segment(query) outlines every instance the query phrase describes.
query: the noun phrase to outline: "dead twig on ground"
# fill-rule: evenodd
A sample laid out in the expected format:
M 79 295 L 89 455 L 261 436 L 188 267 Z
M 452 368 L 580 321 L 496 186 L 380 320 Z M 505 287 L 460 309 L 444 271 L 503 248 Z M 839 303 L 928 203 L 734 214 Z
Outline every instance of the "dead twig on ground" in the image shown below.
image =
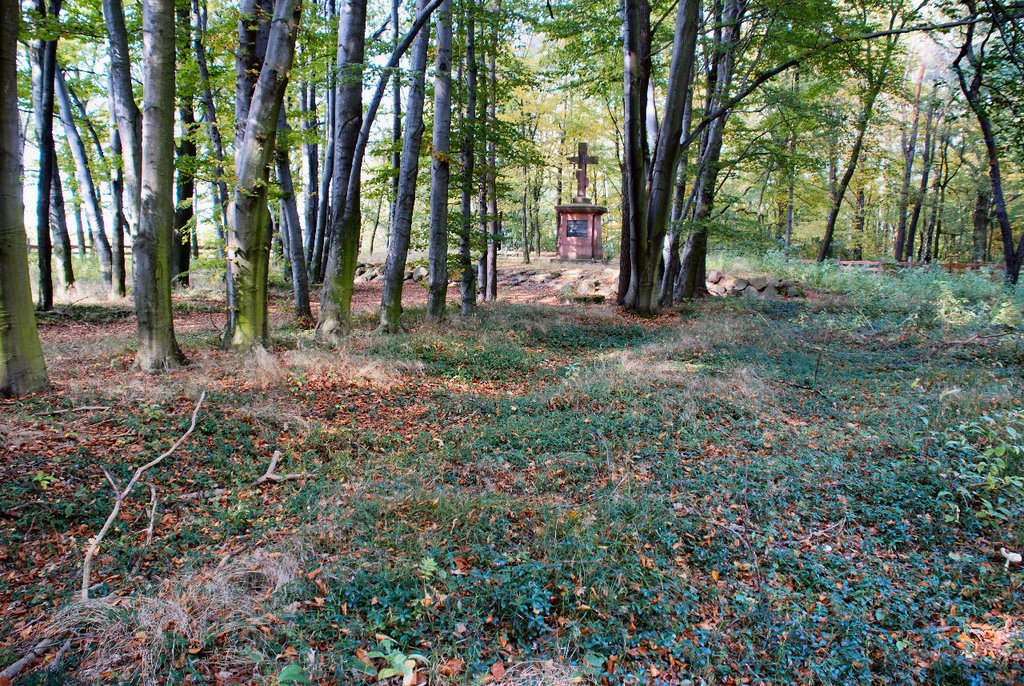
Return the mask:
M 167 451 L 151 461 L 137 468 L 132 478 L 121 492 L 117 494 L 113 508 L 100 531 L 90 542 L 83 564 L 83 569 L 81 593 L 81 600 L 85 601 L 89 599 L 89 595 L 92 561 L 99 549 L 101 543 L 121 511 L 124 501 L 130 494 L 141 477 L 150 469 L 159 464 L 173 453 L 193 432 L 197 423 L 198 414 L 206 396 L 205 389 L 201 394 L 193 411 L 189 428 Z
M 965 339 L 961 340 L 941 341 L 944 345 L 953 346 L 962 346 L 977 342 L 979 342 L 1022 334 L 1018 331 L 1008 331 L 1004 332 L 991 334 L 974 334 Z
M 307 474 L 303 473 L 277 474 L 276 468 L 282 456 L 281 451 L 277 450 L 273 454 L 266 473 L 253 482 L 253 487 L 269 482 L 277 483 L 279 482 L 304 478 Z
M 55 415 L 69 413 L 103 411 L 112 409 L 108 406 L 80 406 L 82 407 L 67 408 L 42 412 L 34 415 L 38 417 Z
M 137 556 L 131 571 L 130 576 L 135 576 L 141 569 L 145 550 L 151 544 L 154 533 L 155 521 L 155 517 L 158 503 L 156 490 L 154 484 L 150 483 L 148 484 L 151 494 L 149 521 L 146 532 L 146 538 L 141 550 L 137 554 Z
M 61 636 L 45 638 L 35 643 L 23 657 L 11 664 L 0 672 L 0 678 L 6 679 L 8 683 L 21 673 L 25 668 L 40 658 L 49 650 L 60 641 Z

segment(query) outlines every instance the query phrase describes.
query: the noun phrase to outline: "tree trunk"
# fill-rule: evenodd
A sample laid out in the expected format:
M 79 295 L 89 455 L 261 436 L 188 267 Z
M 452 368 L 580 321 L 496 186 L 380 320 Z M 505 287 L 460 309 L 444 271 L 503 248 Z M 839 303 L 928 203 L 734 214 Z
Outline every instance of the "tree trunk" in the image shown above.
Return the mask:
M 668 226 L 674 186 L 674 179 L 682 152 L 681 140 L 684 110 L 693 67 L 698 25 L 696 0 L 682 0 L 677 11 L 673 50 L 662 120 L 644 189 L 643 173 L 646 144 L 642 134 L 644 113 L 643 88 L 649 79 L 647 75 L 637 73 L 640 59 L 649 59 L 649 51 L 640 48 L 650 45 L 649 7 L 639 16 L 640 12 L 626 9 L 626 145 L 630 216 L 628 220 L 632 258 L 630 283 L 624 303 L 630 311 L 644 315 L 655 314 L 658 308 L 657 274 L 661 260 L 661 252 Z M 735 18 L 737 32 L 741 17 L 738 11 Z M 645 66 L 642 71 L 650 74 Z
M 53 251 L 61 265 L 62 269 L 63 284 L 65 291 L 71 290 L 75 284 L 70 237 L 68 230 L 65 204 L 59 166 L 55 157 L 51 190 L 51 230 L 53 241 Z
M 113 115 L 119 131 L 122 148 L 124 187 L 124 214 L 130 232 L 136 233 L 140 216 L 142 115 L 134 99 L 131 72 L 131 57 L 129 52 L 127 32 L 122 0 L 102 0 L 102 7 L 109 40 L 110 78 L 110 89 L 109 94 Z
M 50 212 L 53 177 L 56 156 L 53 138 L 53 117 L 56 52 L 56 40 L 33 39 L 30 53 L 33 63 L 33 107 L 39 156 L 39 168 L 36 205 L 37 243 L 39 271 L 38 280 L 38 308 L 44 311 L 52 310 L 53 304 L 51 221 Z M 60 0 L 52 0 L 49 9 L 44 0 L 37 0 L 35 9 L 41 17 L 57 16 L 60 9 Z
M 847 166 L 837 186 L 829 210 L 825 232 L 818 250 L 816 261 L 823 262 L 830 254 L 832 241 L 836 224 L 842 207 L 843 199 L 857 167 L 862 149 L 866 132 L 871 119 L 874 104 L 880 90 L 880 86 L 873 86 L 868 93 L 863 112 L 858 121 L 855 140 Z
M 287 134 L 290 129 L 282 106 L 278 115 L 276 162 L 277 172 L 281 193 L 282 216 L 283 220 L 281 228 L 282 236 L 285 240 L 293 287 L 294 304 L 296 317 L 300 319 L 311 320 L 312 316 L 309 296 L 308 275 L 305 263 L 300 222 L 289 158 L 287 139 Z
M 972 248 L 971 255 L 973 262 L 983 262 L 985 259 L 989 226 L 990 226 L 991 203 L 990 199 L 991 189 L 991 181 L 988 181 L 985 186 L 978 187 L 973 216 Z
M 355 152 L 363 119 L 362 94 L 362 81 L 365 44 L 366 0 L 345 0 L 340 11 L 337 48 L 337 85 L 334 106 L 334 124 L 332 148 L 330 201 L 331 219 L 324 232 L 332 235 L 328 253 L 327 268 L 323 278 L 323 288 L 320 313 L 316 331 L 317 341 L 336 344 L 351 331 L 351 299 L 354 286 L 356 255 L 344 255 L 345 249 L 358 251 L 359 227 L 356 221 L 344 227 L 349 181 L 353 171 Z
M 680 156 L 676 174 L 675 189 L 669 228 L 665 244 L 664 264 L 659 294 L 659 306 L 664 307 L 673 305 L 674 300 L 675 283 L 681 266 L 679 251 L 682 228 L 685 220 L 684 209 L 686 204 L 688 156 L 684 149 Z M 689 135 L 692 117 L 692 109 L 694 70 L 691 70 L 690 81 L 687 85 L 688 91 L 684 108 L 682 134 L 684 138 Z
M 497 300 L 497 256 L 500 241 L 499 216 L 497 202 L 497 165 L 495 137 L 493 133 L 496 129 L 497 86 L 496 69 L 497 33 L 496 28 L 493 33 L 488 58 L 488 74 L 487 125 L 492 134 L 487 137 L 487 192 L 488 196 L 487 213 L 488 217 L 486 253 L 487 272 L 484 287 L 484 299 L 490 301 Z M 500 8 L 500 0 L 494 5 Z
M 708 236 L 707 222 L 710 218 L 714 202 L 725 123 L 725 117 L 719 117 L 708 125 L 704 137 L 705 143 L 700 162 L 700 170 L 694 190 L 695 203 L 693 217 L 694 230 L 688 236 L 683 252 L 679 276 L 676 281 L 675 296 L 676 300 L 706 296 L 706 263 Z M 721 30 L 716 30 L 714 52 L 716 56 L 713 67 L 708 77 L 710 95 L 707 110 L 717 110 L 724 103 L 732 81 L 735 65 L 735 47 L 739 40 L 741 22 L 746 6 L 741 0 L 731 0 L 724 8 Z
M 79 258 L 84 259 L 86 255 L 86 241 L 84 221 L 82 216 L 80 203 L 78 197 L 74 195 L 72 205 L 72 210 L 75 222 L 76 232 L 77 251 Z
M 305 84 L 300 95 L 301 110 L 303 114 L 302 128 L 304 133 L 304 139 L 302 147 L 307 173 L 305 185 L 305 243 L 303 264 L 307 266 L 312 258 L 316 238 L 319 197 L 319 146 L 316 138 L 317 120 L 316 89 L 312 84 Z
M 925 138 L 923 152 L 921 181 L 915 199 L 906 240 L 906 256 L 908 260 L 914 260 L 914 250 L 918 224 L 920 219 L 922 209 L 927 193 L 934 151 L 933 130 L 934 108 L 934 92 L 932 102 L 929 103 L 926 119 Z M 924 241 L 918 248 L 917 260 L 921 261 L 921 250 Z
M 236 74 L 236 167 L 237 183 L 229 215 L 228 254 L 233 307 L 225 340 L 230 347 L 240 349 L 269 344 L 268 291 L 270 216 L 268 207 L 269 167 L 274 151 L 279 115 L 293 60 L 301 8 L 300 0 L 275 0 L 272 20 L 257 8 L 239 21 L 239 36 L 250 42 L 241 44 L 237 64 L 242 71 Z
M 329 130 L 327 134 L 327 140 L 324 151 L 325 160 L 318 193 L 317 218 L 313 247 L 308 268 L 311 282 L 319 283 L 324 281 L 324 272 L 322 268 L 325 258 L 326 238 L 330 230 L 328 223 L 330 215 L 333 171 L 334 167 L 335 147 L 333 132 Z
M 339 72 L 345 76 L 338 81 L 345 86 L 339 91 L 336 118 L 336 157 L 332 187 L 332 222 L 334 226 L 316 336 L 320 342 L 337 343 L 351 331 L 351 306 L 358 255 L 361 226 L 361 170 L 372 126 L 391 75 L 404 53 L 414 41 L 442 0 L 431 0 L 418 15 L 409 30 L 392 52 L 364 116 L 362 105 L 362 75 L 365 38 L 365 0 L 350 0 L 339 24 Z
M 206 20 L 207 16 L 205 2 L 200 6 L 199 0 L 192 0 L 192 22 L 193 48 L 196 58 L 200 81 L 199 95 L 203 108 L 203 116 L 206 126 L 210 149 L 214 159 L 214 224 L 216 232 L 218 256 L 223 256 L 226 239 L 225 232 L 229 200 L 224 171 L 224 153 L 221 133 L 218 125 L 215 104 L 213 97 L 205 49 Z
M 423 121 L 425 74 L 430 33 L 428 29 L 420 31 L 413 46 L 410 65 L 411 77 L 406 107 L 399 184 L 384 276 L 380 324 L 381 330 L 390 333 L 398 333 L 401 329 L 401 301 L 405 270 L 410 240 L 419 164 L 419 155 L 424 128 Z M 418 0 L 417 11 L 422 12 L 425 6 L 424 0 Z
M 84 143 L 74 119 L 72 105 L 65 77 L 62 70 L 57 69 L 55 73 L 57 102 L 63 127 L 75 164 L 79 192 L 79 196 L 84 202 L 92 223 L 94 242 L 104 283 L 112 289 L 112 264 L 113 258 L 106 234 L 100 196 L 92 175 Z
M 450 174 L 451 102 L 452 16 L 451 0 L 446 0 L 439 9 L 437 17 L 437 32 L 434 85 L 434 117 L 431 155 L 432 159 L 430 196 L 430 234 L 428 254 L 429 272 L 428 277 L 427 318 L 434 321 L 441 321 L 445 317 L 448 282 L 448 209 Z
M 126 296 L 126 267 L 124 237 L 124 233 L 127 222 L 124 211 L 124 178 L 121 165 L 112 165 L 110 178 L 112 205 L 111 247 L 112 295 L 122 298 Z M 119 130 L 115 125 L 111 131 L 111 155 L 119 161 L 123 159 L 122 155 L 123 151 Z M 99 237 L 99 232 L 94 228 L 91 235 Z
M 21 180 L 22 151 L 18 102 L 17 58 L 20 11 L 18 2 L 0 2 L 0 397 L 11 397 L 44 390 L 48 387 L 46 367 L 38 335 L 33 307 L 29 271 Z
M 400 163 L 401 165 L 402 124 L 401 78 L 397 75 L 393 79 L 392 102 L 392 122 L 391 143 L 392 149 L 390 182 L 391 188 L 389 208 L 388 229 L 385 245 L 386 252 L 390 242 L 391 230 L 394 225 L 399 185 Z M 400 34 L 400 21 L 399 10 L 401 6 L 400 0 L 392 0 L 391 19 L 393 34 L 393 39 L 397 44 Z
M 477 80 L 478 72 L 475 49 L 475 6 L 473 0 L 467 0 L 465 13 L 466 31 L 465 50 L 466 58 L 466 103 L 460 128 L 462 132 L 462 182 L 460 239 L 461 293 L 461 315 L 471 315 L 476 305 L 476 275 L 472 259 L 472 195 L 475 160 L 475 141 Z
M 132 242 L 135 265 L 135 302 L 138 336 L 137 363 L 142 370 L 149 373 L 162 371 L 186 362 L 174 336 L 171 296 L 171 244 L 174 222 L 174 112 L 175 90 L 175 12 L 173 0 L 143 0 L 143 77 L 145 118 L 142 123 L 139 222 Z
M 192 170 L 197 152 L 194 136 L 196 124 L 191 96 L 185 95 L 179 107 L 179 116 L 182 125 L 183 133 L 177 148 L 177 165 L 176 199 L 174 215 L 174 231 L 172 236 L 171 255 L 172 281 L 183 287 L 189 286 L 189 273 L 191 261 L 191 237 L 195 219 L 195 181 Z M 179 13 L 179 18 L 187 22 L 187 13 Z
M 921 95 L 924 73 L 923 65 L 920 70 L 915 92 L 912 121 L 909 134 L 904 130 L 903 152 L 904 156 L 904 167 L 900 194 L 897 208 L 898 222 L 894 248 L 894 254 L 897 262 L 902 262 L 906 253 L 905 249 L 907 222 L 907 211 L 909 203 L 909 193 L 914 164 L 919 126 Z
M 952 66 L 957 76 L 960 87 L 979 124 L 986 149 L 991 189 L 991 210 L 997 221 L 1002 245 L 1005 264 L 1004 275 L 1006 282 L 1014 285 L 1018 283 L 1022 262 L 1024 258 L 1024 232 L 1015 248 L 1013 235 L 1003 190 L 999 156 L 995 133 L 988 111 L 988 104 L 981 92 L 983 82 L 984 54 L 976 54 L 974 48 L 974 24 L 969 24 L 966 29 L 966 35 L 960 51 Z M 965 58 L 974 71 L 969 85 L 961 64 Z M 966 2 L 973 15 L 978 14 L 972 2 Z M 996 28 L 990 25 L 987 30 L 991 33 Z

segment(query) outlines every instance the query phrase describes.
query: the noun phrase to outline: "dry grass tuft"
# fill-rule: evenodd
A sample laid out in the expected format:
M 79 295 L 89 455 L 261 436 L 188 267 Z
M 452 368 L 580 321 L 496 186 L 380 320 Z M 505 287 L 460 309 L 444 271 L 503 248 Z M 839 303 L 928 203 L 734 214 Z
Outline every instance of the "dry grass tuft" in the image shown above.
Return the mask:
M 503 677 L 500 682 L 505 686 L 573 686 L 583 683 L 583 679 L 573 667 L 565 663 L 548 660 L 544 661 L 532 661 L 516 663 L 507 668 Z
M 246 420 L 268 432 L 281 433 L 290 431 L 294 434 L 306 435 L 313 429 L 313 423 L 298 407 L 279 398 L 273 398 L 260 402 L 255 402 L 237 409 L 235 413 L 239 418 Z
M 254 385 L 258 388 L 265 389 L 282 385 L 287 380 L 287 375 L 274 354 L 268 351 L 262 345 L 257 345 L 252 349 L 252 353 L 246 363 L 246 369 Z
M 363 355 L 351 350 L 326 350 L 313 348 L 286 351 L 282 356 L 283 362 L 289 369 L 306 371 L 322 375 L 331 375 L 350 382 L 360 382 L 385 388 L 401 385 L 410 377 L 422 374 L 424 367 L 423 363 L 418 361 L 378 359 Z
M 275 605 L 274 596 L 297 575 L 301 562 L 297 554 L 257 550 L 252 554 L 223 562 L 219 567 L 164 581 L 155 595 L 126 598 L 111 597 L 74 603 L 62 610 L 49 627 L 53 633 L 75 632 L 90 636 L 96 651 L 83 668 L 83 676 L 98 676 L 98 672 L 114 669 L 145 684 L 157 682 L 170 666 L 182 660 L 186 654 L 203 656 L 204 663 L 219 671 L 246 672 L 255 677 L 258 673 L 252 657 L 265 651 L 260 628 L 271 622 L 266 613 Z

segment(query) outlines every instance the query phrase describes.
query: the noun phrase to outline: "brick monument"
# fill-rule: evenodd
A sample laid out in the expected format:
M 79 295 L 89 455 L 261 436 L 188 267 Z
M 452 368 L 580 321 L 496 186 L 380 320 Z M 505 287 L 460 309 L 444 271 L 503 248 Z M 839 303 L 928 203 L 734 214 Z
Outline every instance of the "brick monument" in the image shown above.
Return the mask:
M 587 175 L 588 164 L 594 164 L 598 161 L 596 157 L 588 156 L 588 143 L 578 143 L 578 155 L 567 158 L 576 165 L 577 193 L 569 204 L 556 206 L 558 221 L 558 231 L 557 242 L 559 258 L 571 260 L 600 260 L 604 258 L 601 233 L 602 215 L 608 211 L 606 207 L 593 204 L 586 194 L 589 181 Z

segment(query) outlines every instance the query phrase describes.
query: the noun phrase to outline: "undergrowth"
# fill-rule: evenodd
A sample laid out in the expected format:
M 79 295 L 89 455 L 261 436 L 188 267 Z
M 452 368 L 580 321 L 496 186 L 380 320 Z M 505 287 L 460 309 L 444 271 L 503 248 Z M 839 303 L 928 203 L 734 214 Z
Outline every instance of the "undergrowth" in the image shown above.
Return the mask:
M 1024 649 L 1017 623 L 1024 600 L 1020 569 L 999 553 L 1022 549 L 1022 341 L 1010 315 L 1020 296 L 976 276 L 948 277 L 934 272 L 883 278 L 792 264 L 776 273 L 831 293 L 811 302 L 710 299 L 651 322 L 630 320 L 610 310 L 493 304 L 475 318 L 429 327 L 411 312 L 409 334 L 376 336 L 369 316 L 343 351 L 318 351 L 300 326 L 285 330 L 260 374 L 225 353 L 161 380 L 169 388 L 160 396 L 120 394 L 115 387 L 131 373 L 115 368 L 108 388 L 66 386 L 61 397 L 37 396 L 5 405 L 1 430 L 9 463 L 0 509 L 11 514 L 0 529 L 0 597 L 9 624 L 0 664 L 12 661 L 41 628 L 72 631 L 81 646 L 58 667 L 82 683 L 396 683 L 423 677 L 432 683 L 923 684 L 1020 683 Z M 151 478 L 159 500 L 153 545 L 143 544 L 150 513 L 146 490 L 132 497 L 97 561 L 95 601 L 74 603 L 82 542 L 95 533 L 112 504 L 103 469 L 116 481 L 179 436 L 199 385 L 212 391 L 193 439 Z M 253 487 L 275 449 L 284 455 L 279 470 L 302 478 Z M 44 415 L 85 405 L 110 409 Z

